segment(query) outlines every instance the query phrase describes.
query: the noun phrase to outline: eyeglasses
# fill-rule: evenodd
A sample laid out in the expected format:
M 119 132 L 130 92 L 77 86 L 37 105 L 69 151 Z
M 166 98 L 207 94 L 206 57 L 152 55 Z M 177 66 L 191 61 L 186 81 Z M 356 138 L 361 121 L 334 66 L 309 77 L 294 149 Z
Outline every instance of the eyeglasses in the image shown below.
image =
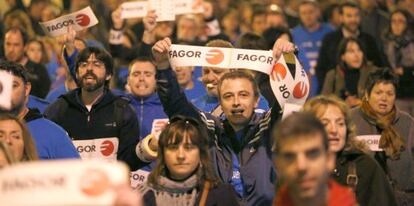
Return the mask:
M 104 63 L 103 62 L 98 60 L 95 60 L 93 61 L 80 62 L 79 64 L 79 68 L 83 68 L 82 69 L 89 67 L 91 64 L 92 66 L 92 68 L 102 68 L 104 67 Z

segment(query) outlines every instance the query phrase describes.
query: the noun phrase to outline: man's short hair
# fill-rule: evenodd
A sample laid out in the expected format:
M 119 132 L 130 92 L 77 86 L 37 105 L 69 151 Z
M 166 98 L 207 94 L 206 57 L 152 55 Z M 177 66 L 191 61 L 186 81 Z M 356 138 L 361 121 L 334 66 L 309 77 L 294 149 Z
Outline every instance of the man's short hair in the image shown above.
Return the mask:
M 366 84 L 366 94 L 369 95 L 370 95 L 373 88 L 376 84 L 381 83 L 389 83 L 393 85 L 396 90 L 398 88 L 399 80 L 398 76 L 394 73 L 392 71 L 390 68 L 381 68 L 369 74 Z
M 6 60 L 1 60 L 0 63 L 0 70 L 6 71 L 10 72 L 14 76 L 21 78 L 25 84 L 29 82 L 29 75 L 26 69 L 21 64 L 14 62 Z
M 112 57 L 106 50 L 96 47 L 87 47 L 78 54 L 76 61 L 76 68 L 75 66 L 76 72 L 77 72 L 81 62 L 86 62 L 91 55 L 94 54 L 96 59 L 103 62 L 105 66 L 106 74 L 108 75 L 112 75 L 113 73 L 113 61 Z
M 272 147 L 273 152 L 277 154 L 282 149 L 284 140 L 289 139 L 297 139 L 305 137 L 303 136 L 316 135 L 320 135 L 323 143 L 323 147 L 327 152 L 329 147 L 328 136 L 325 130 L 324 126 L 320 121 L 314 114 L 307 112 L 298 112 L 290 115 L 276 126 L 273 132 L 273 149 Z M 297 144 L 300 144 L 299 139 Z
M 154 65 L 155 69 L 156 67 L 153 60 L 150 56 L 139 56 L 136 58 L 129 64 L 128 69 L 128 74 L 129 76 L 133 65 L 138 62 L 148 62 Z
M 233 48 L 233 45 L 229 42 L 224 40 L 218 39 L 214 39 L 216 40 L 212 40 L 206 43 L 206 47 L 214 47 L 229 48 Z
M 25 29 L 21 27 L 13 26 L 15 27 L 11 27 L 4 33 L 6 34 L 10 32 L 15 33 L 20 33 L 21 36 L 23 41 L 23 45 L 26 45 L 29 39 L 29 37 Z
M 253 90 L 255 97 L 259 97 L 259 88 L 257 83 L 253 76 L 249 73 L 245 71 L 241 70 L 235 70 L 224 74 L 220 79 L 218 83 L 217 89 L 219 98 L 220 100 L 220 92 L 222 85 L 225 80 L 233 79 L 245 79 L 252 83 Z
M 345 7 L 349 7 L 357 9 L 358 9 L 360 12 L 361 8 L 357 2 L 350 0 L 349 1 L 345 1 L 340 4 L 339 9 L 340 14 L 343 15 L 343 11 Z
M 239 48 L 248 49 L 263 50 L 267 50 L 268 48 L 266 41 L 263 37 L 251 32 L 247 32 L 241 36 L 240 37 L 236 43 L 236 47 Z

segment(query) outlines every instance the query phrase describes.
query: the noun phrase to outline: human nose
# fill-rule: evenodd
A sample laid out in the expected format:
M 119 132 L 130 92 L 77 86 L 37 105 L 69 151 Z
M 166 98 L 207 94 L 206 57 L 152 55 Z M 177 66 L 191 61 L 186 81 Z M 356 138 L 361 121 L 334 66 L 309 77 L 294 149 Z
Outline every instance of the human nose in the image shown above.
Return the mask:
M 180 146 L 177 151 L 177 158 L 180 162 L 181 161 L 185 159 L 185 152 L 183 147 L 181 146 Z
M 307 164 L 307 160 L 304 155 L 299 155 L 296 160 L 296 166 L 298 170 L 298 171 L 302 171 L 306 170 Z
M 337 125 L 333 123 L 329 123 L 327 127 L 327 132 L 330 134 L 336 134 L 338 130 Z
M 240 105 L 240 100 L 238 96 L 235 96 L 233 99 L 233 105 L 236 106 Z

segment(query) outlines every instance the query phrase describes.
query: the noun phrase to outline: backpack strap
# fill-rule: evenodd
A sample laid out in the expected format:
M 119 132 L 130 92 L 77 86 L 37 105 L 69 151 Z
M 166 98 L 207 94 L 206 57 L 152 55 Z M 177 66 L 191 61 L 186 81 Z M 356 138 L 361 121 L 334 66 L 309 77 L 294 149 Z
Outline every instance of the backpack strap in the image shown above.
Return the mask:
M 123 117 L 125 109 L 125 108 L 129 106 L 130 101 L 127 97 L 123 97 L 121 96 L 115 100 L 114 105 L 114 114 L 116 125 L 118 128 L 122 126 L 123 124 Z
M 356 187 L 358 183 L 358 179 L 356 166 L 355 161 L 351 161 L 349 165 L 348 166 L 348 174 L 346 180 L 347 185 L 352 188 L 352 189 L 355 193 L 356 189 Z

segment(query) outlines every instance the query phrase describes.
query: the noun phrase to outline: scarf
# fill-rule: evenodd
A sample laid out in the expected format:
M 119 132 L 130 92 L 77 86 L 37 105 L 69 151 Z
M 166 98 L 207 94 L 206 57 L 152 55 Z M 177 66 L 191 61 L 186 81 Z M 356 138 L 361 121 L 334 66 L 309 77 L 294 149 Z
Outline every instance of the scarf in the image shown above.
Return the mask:
M 368 123 L 369 122 L 374 125 L 381 130 L 381 137 L 379 143 L 379 148 L 383 149 L 387 157 L 393 160 L 399 159 L 401 151 L 405 150 L 404 149 L 404 141 L 396 130 L 393 125 L 393 121 L 395 120 L 396 114 L 396 110 L 395 105 L 391 112 L 385 116 L 382 117 L 376 114 L 372 108 L 369 104 L 367 98 L 364 97 L 362 101 L 361 109 L 368 119 Z
M 157 206 L 194 206 L 195 204 L 198 191 L 197 192 L 198 182 L 198 178 L 196 174 L 195 174 L 182 182 L 178 182 L 170 179 L 166 177 L 162 176 L 159 177 L 158 185 L 155 187 L 145 184 L 140 187 L 139 190 L 143 195 L 150 190 L 154 193 L 155 198 Z

